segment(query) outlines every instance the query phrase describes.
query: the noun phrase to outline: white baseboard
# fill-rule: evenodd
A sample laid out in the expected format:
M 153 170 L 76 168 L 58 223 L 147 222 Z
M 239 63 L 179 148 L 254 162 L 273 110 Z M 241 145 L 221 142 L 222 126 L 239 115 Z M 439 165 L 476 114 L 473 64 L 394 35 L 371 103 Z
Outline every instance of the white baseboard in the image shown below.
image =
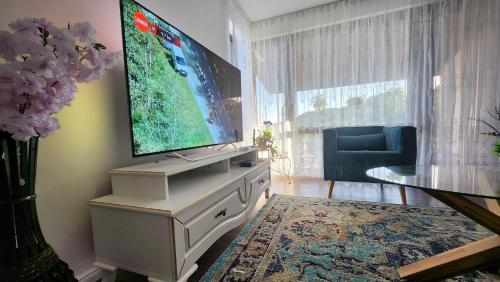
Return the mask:
M 80 282 L 95 282 L 104 277 L 103 276 L 102 270 L 96 267 L 92 267 L 92 268 L 85 272 L 81 274 L 77 277 L 75 278 Z

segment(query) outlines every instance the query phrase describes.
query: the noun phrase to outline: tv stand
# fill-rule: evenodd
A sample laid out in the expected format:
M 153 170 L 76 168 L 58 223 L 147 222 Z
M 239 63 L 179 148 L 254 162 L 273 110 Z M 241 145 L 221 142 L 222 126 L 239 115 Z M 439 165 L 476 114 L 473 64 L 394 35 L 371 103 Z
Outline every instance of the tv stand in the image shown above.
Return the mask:
M 234 151 L 238 151 L 238 149 L 234 143 L 225 143 L 227 144 L 222 144 L 224 145 L 217 149 L 217 151 L 223 150 L 222 149 L 228 145 L 230 145 L 236 150 Z
M 110 170 L 113 194 L 89 201 L 91 213 L 96 261 L 95 265 L 101 269 L 105 275 L 103 282 L 112 281 L 117 267 L 147 276 L 150 281 L 186 281 L 197 269 L 196 260 L 219 238 L 228 231 L 244 223 L 250 215 L 262 193 L 269 194 L 270 182 L 270 162 L 266 160 L 258 160 L 256 149 L 246 151 L 230 152 L 187 162 L 182 159 L 172 159 Z M 239 161 L 252 159 L 258 161 L 254 167 L 239 167 Z

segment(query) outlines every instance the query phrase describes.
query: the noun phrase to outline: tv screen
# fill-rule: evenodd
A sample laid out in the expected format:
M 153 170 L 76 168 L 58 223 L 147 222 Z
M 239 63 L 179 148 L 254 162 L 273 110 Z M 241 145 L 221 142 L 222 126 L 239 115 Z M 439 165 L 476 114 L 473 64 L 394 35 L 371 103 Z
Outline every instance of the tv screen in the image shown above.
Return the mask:
M 149 10 L 132 0 L 121 0 L 121 13 L 124 45 L 125 65 L 127 79 L 133 156 L 138 156 L 241 141 L 242 135 L 241 80 L 239 70 Z

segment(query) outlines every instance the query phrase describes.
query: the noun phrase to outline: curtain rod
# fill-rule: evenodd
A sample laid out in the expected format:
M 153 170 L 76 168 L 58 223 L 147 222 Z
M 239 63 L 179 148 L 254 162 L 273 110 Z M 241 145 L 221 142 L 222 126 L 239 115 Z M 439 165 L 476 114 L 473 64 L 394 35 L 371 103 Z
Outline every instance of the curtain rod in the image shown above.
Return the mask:
M 430 5 L 439 2 L 444 2 L 448 0 L 430 0 L 425 3 L 421 3 L 415 4 L 393 9 L 361 16 L 356 17 L 332 22 L 311 27 L 300 29 L 299 30 L 282 33 L 275 35 L 270 36 L 259 39 L 252 39 L 252 42 L 256 42 L 285 36 L 293 34 L 300 33 L 317 29 L 320 29 L 325 27 L 337 25 L 369 18 L 380 16 L 387 14 L 397 13 L 397 12 L 414 8 L 422 6 Z M 274 19 L 282 17 L 286 17 L 293 14 L 298 13 L 296 12 L 283 16 L 279 16 L 272 19 Z M 315 8 L 329 5 L 333 5 L 333 3 L 329 3 L 331 4 L 326 4 L 315 7 Z M 259 22 L 255 22 L 259 23 L 263 22 L 268 20 L 266 20 Z M 253 26 L 255 23 L 252 23 L 252 30 Z

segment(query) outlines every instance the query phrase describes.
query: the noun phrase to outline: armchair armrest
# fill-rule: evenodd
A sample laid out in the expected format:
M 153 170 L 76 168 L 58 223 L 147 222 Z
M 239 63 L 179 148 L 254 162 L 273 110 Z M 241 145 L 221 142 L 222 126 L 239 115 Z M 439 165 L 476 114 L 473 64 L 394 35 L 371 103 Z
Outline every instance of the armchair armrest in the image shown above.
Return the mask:
M 400 126 L 396 127 L 385 127 L 383 130 L 386 137 L 387 151 L 397 151 L 401 152 L 402 156 L 401 163 L 398 165 L 415 165 L 416 161 L 417 146 L 416 145 L 416 128 L 411 126 Z
M 417 157 L 417 139 L 416 128 L 411 126 L 402 126 L 401 129 L 401 146 L 402 150 L 401 151 L 403 155 L 402 157 L 402 161 L 401 165 L 415 165 Z
M 333 175 L 332 171 L 334 171 L 335 167 L 336 158 L 337 150 L 337 132 L 335 128 L 328 129 L 323 129 L 323 157 L 324 179 L 329 180 L 333 179 Z

